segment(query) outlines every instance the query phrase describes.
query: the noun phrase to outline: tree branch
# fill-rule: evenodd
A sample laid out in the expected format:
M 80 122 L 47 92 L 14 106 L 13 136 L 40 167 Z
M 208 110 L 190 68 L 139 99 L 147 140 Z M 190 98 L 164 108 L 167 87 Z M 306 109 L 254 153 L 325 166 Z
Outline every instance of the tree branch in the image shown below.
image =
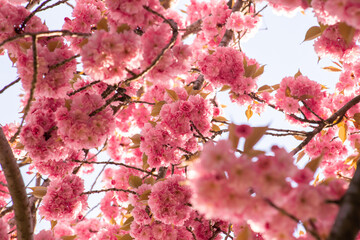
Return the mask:
M 342 239 L 350 240 L 355 239 L 360 228 L 360 176 L 359 161 L 357 165 L 358 166 L 352 179 L 350 183 L 349 187 L 347 191 L 343 197 L 341 202 L 339 211 L 329 237 L 328 240 L 344 240 Z
M 15 158 L 13 154 L 10 146 L 5 136 L 1 127 L 0 128 L 0 163 L 6 179 L 8 185 L 8 189 L 10 193 L 12 199 L 17 229 L 17 238 L 20 240 L 33 240 L 33 230 L 32 219 L 28 200 L 24 182 L 19 169 Z

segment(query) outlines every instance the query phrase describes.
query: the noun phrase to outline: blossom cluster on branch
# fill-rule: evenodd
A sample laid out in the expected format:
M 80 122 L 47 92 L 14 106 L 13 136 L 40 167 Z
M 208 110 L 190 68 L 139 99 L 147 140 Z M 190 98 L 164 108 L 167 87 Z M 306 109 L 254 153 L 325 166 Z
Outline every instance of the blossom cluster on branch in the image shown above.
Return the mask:
M 0 144 L 0 159 L 0 239 L 72 239 L 205 240 L 236 239 L 241 240 L 270 239 L 360 239 L 357 213 L 359 209 L 357 197 L 360 193 L 359 172 L 356 168 L 360 153 L 360 47 L 360 4 L 353 0 L 211 0 L 207 1 L 191 0 L 183 14 L 172 8 L 169 0 L 84 0 L 66 1 L 0 0 L 0 55 L 7 54 L 17 70 L 18 79 L 3 88 L 0 93 L 21 81 L 22 118 L 20 122 L 1 126 Z M 319 22 L 305 33 L 305 41 L 314 41 L 314 50 L 320 58 L 330 58 L 335 65 L 324 68 L 341 74 L 332 91 L 299 71 L 292 76 L 284 76 L 274 85 L 260 85 L 266 65 L 250 57 L 240 47 L 244 40 L 251 40 L 261 26 L 263 9 L 268 6 L 280 14 L 292 15 L 302 11 L 312 11 Z M 226 92 L 233 102 L 246 108 L 245 114 L 249 121 L 254 113 L 261 114 L 269 108 L 281 113 L 294 129 L 281 129 L 233 124 L 223 116 L 223 106 L 217 97 L 219 92 Z M 72 15 L 65 18 L 62 29 L 50 30 L 37 14 L 63 4 L 72 9 Z M 290 152 L 271 143 L 267 152 L 254 147 L 264 135 L 296 138 L 300 143 Z M 24 186 L 20 174 L 9 174 L 4 166 L 19 168 L 27 167 L 23 174 L 33 175 L 35 183 L 26 187 L 29 196 L 22 199 L 15 186 Z M 51 222 L 51 227 L 33 234 L 38 217 Z M 295 164 L 305 156 L 309 159 L 301 169 Z M 95 208 L 100 214 L 96 217 L 88 217 Z M 97 197 L 97 205 L 91 209 L 93 195 Z M 29 209 L 16 209 L 19 201 Z M 106 162 L 99 154 L 110 157 Z

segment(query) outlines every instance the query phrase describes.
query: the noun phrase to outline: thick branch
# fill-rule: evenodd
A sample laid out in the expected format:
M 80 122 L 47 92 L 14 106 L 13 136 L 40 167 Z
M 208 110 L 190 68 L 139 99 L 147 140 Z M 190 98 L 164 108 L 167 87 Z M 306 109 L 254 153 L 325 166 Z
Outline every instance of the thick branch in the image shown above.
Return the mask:
M 349 187 L 343 198 L 341 202 L 339 211 L 337 217 L 333 226 L 328 240 L 344 240 L 342 239 L 350 240 L 355 239 L 360 228 L 360 170 L 359 165 L 355 173 L 353 178 L 350 183 Z
M 0 163 L 8 184 L 8 189 L 10 193 L 13 203 L 13 208 L 14 210 L 17 229 L 17 238 L 20 240 L 33 240 L 33 232 L 32 219 L 28 201 L 27 194 L 25 190 L 25 185 L 23 180 L 15 158 L 13 154 L 10 146 L 5 136 L 1 127 L 0 128 Z
M 309 143 L 314 136 L 319 133 L 326 127 L 330 127 L 338 123 L 344 116 L 348 110 L 360 102 L 360 95 L 359 95 L 354 98 L 348 102 L 340 109 L 333 114 L 327 119 L 323 122 L 320 122 L 318 127 L 315 128 L 312 132 L 308 133 L 308 134 L 305 140 L 296 147 L 291 153 L 294 155 L 298 152 Z

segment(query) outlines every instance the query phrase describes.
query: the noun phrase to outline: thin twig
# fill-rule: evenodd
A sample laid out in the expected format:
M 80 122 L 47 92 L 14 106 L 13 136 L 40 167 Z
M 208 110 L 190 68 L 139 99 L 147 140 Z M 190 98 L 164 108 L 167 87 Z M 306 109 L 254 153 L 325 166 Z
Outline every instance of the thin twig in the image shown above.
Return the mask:
M 96 84 L 102 82 L 99 80 L 92 82 L 78 89 L 73 91 L 73 92 L 66 94 L 69 96 L 75 95 L 75 94 L 84 90 Z
M 81 54 L 76 54 L 78 55 L 75 55 L 60 62 L 56 64 L 49 66 L 49 70 L 52 70 L 57 68 L 69 62 L 70 62 L 75 59 L 81 56 L 79 55 Z
M 133 166 L 127 165 L 123 163 L 111 162 L 112 161 L 102 162 L 94 162 L 86 161 L 76 160 L 72 160 L 73 162 L 77 162 L 85 164 L 101 164 L 112 165 L 121 166 L 132 169 L 146 173 L 153 176 L 157 177 L 158 175 L 148 171 Z
M 33 79 L 31 85 L 29 97 L 26 105 L 24 108 L 24 114 L 21 123 L 16 132 L 11 138 L 9 143 L 13 143 L 16 139 L 18 135 L 19 135 L 27 115 L 30 109 L 32 100 L 34 95 L 36 83 L 37 83 L 38 68 L 37 55 L 37 36 L 33 34 L 32 39 L 33 61 Z
M 91 36 L 91 34 L 89 33 L 72 32 L 68 30 L 55 30 L 53 31 L 47 31 L 32 33 L 26 33 L 18 34 L 15 36 L 9 38 L 0 43 L 0 47 L 1 47 L 7 43 L 14 41 L 18 39 L 33 37 L 37 37 L 37 39 L 45 37 L 57 37 L 61 36 L 80 37 L 86 37 L 84 38 Z
M 123 83 L 128 84 L 132 81 L 138 80 L 152 70 L 158 63 L 169 49 L 174 46 L 175 43 L 178 35 L 178 27 L 176 22 L 171 19 L 166 19 L 164 16 L 153 10 L 147 6 L 143 6 L 143 8 L 161 18 L 171 27 L 173 34 L 169 42 L 161 51 L 158 55 L 146 69 L 139 74 L 130 78 L 126 79 Z
M 295 216 L 288 212 L 284 209 L 276 205 L 269 199 L 265 198 L 264 201 L 272 207 L 279 211 L 282 214 L 288 217 L 297 223 L 299 223 L 302 221 L 299 219 Z M 303 226 L 307 232 L 309 232 L 315 239 L 320 240 L 321 240 L 321 238 L 318 232 L 313 229 L 309 229 L 304 223 Z
M 125 192 L 133 194 L 138 195 L 135 191 L 123 189 L 111 188 L 108 189 L 96 190 L 85 192 L 84 192 L 80 195 L 87 195 L 97 193 L 108 192 L 112 191 L 119 192 Z
M 107 165 L 108 164 L 104 164 L 103 168 L 101 170 L 95 179 L 90 189 L 90 191 L 92 191 L 97 181 L 102 173 L 105 169 Z M 109 161 L 106 163 L 110 162 L 110 158 Z M 83 161 L 82 162 L 83 164 Z
M 42 7 L 46 5 L 49 2 L 53 0 L 47 0 L 45 1 L 41 4 L 33 11 L 26 17 L 20 26 L 20 30 L 21 29 L 23 30 L 25 27 L 27 23 L 36 13 L 40 11 Z
M 17 83 L 22 79 L 20 78 L 18 78 L 9 84 L 5 86 L 0 90 L 0 94 L 1 94 L 7 89 L 13 85 Z
M 58 2 L 51 5 L 43 8 L 38 11 L 38 12 L 47 10 L 48 9 L 49 9 L 64 3 L 66 3 L 70 0 L 60 0 L 62 1 L 58 1 Z

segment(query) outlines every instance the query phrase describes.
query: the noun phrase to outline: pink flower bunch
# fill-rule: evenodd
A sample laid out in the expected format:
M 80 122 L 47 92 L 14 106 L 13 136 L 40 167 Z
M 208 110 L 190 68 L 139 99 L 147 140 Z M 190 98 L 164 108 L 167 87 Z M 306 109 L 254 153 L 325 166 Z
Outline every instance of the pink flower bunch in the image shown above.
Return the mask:
M 135 171 L 137 170 L 129 169 L 128 169 L 124 167 L 121 167 L 117 169 L 108 168 L 105 170 L 104 177 L 105 185 L 109 188 L 128 189 L 129 187 L 129 178 L 131 175 L 135 175 L 139 173 Z M 119 202 L 123 202 L 128 200 L 128 194 L 125 192 L 116 192 L 114 194 Z
M 74 160 L 83 160 L 85 154 L 81 151 L 75 152 L 77 151 L 71 150 L 70 150 L 68 155 L 66 157 L 50 159 L 39 159 L 33 160 L 32 164 L 36 168 L 38 172 L 45 175 L 49 175 L 50 178 L 58 177 L 62 177 L 66 175 L 67 174 L 71 173 L 74 168 L 80 165 L 81 164 L 73 161 Z M 84 168 L 83 166 L 82 169 Z
M 57 100 L 50 98 L 38 98 L 33 104 L 27 117 L 26 122 L 20 135 L 20 142 L 24 145 L 24 149 L 27 151 L 34 162 L 39 161 L 40 165 L 51 159 L 66 159 L 72 150 L 66 146 L 63 141 L 59 141 L 58 131 L 56 128 L 57 123 L 55 116 L 55 111 L 60 108 L 60 106 L 64 104 L 64 100 Z
M 241 31 L 246 31 L 246 36 L 247 35 L 252 34 L 257 31 L 257 30 L 260 26 L 260 19 L 258 16 L 254 16 L 251 14 L 245 15 L 241 12 L 233 12 L 227 20 L 226 24 L 226 28 L 234 31 L 239 32 L 245 33 Z
M 140 225 L 135 222 L 131 223 L 130 235 L 136 239 L 139 240 L 162 239 L 171 240 L 184 240 L 191 239 L 192 237 L 191 233 L 187 231 L 185 227 L 176 227 L 159 222 L 154 221 L 150 224 L 146 225 Z
M 41 215 L 45 217 L 48 220 L 62 220 L 66 219 L 73 220 L 81 212 L 87 207 L 87 196 L 82 194 L 84 190 L 84 181 L 79 177 L 75 175 L 68 175 L 62 178 L 53 179 L 50 184 L 47 188 L 47 193 L 43 198 L 42 205 L 39 209 Z
M 321 107 L 321 102 L 325 96 L 321 89 L 321 85 L 318 83 L 309 79 L 308 77 L 302 75 L 295 77 L 287 77 L 283 78 L 280 84 L 280 88 L 276 91 L 275 99 L 277 106 L 285 111 L 285 112 L 290 114 L 297 113 L 300 106 L 299 102 L 301 101 L 305 102 L 308 107 L 313 111 L 319 115 L 325 114 Z M 310 119 L 314 119 L 316 117 L 309 112 L 308 112 L 307 108 L 302 106 L 301 109 L 305 111 Z
M 171 163 L 175 164 L 179 162 L 182 153 L 178 148 L 180 139 L 178 139 L 174 136 L 160 124 L 157 124 L 154 128 L 151 124 L 147 123 L 142 130 L 141 134 L 142 138 L 140 144 L 140 150 L 148 156 L 147 163 L 152 167 L 158 167 L 164 165 L 168 165 Z
M 138 26 L 145 28 L 150 25 L 158 19 L 158 17 L 144 9 L 143 6 L 147 6 L 157 12 L 161 14 L 163 13 L 163 9 L 158 0 L 153 0 L 106 0 L 105 3 L 108 9 L 109 13 L 109 17 L 118 25 L 125 23 L 129 24 L 132 28 L 136 28 Z
M 187 219 L 188 219 L 190 215 L 191 209 L 188 205 L 190 201 L 191 193 L 190 187 L 184 184 L 185 178 L 179 176 L 179 175 L 175 175 L 163 181 L 160 181 L 155 184 L 152 189 L 149 198 L 148 203 L 154 218 L 164 223 L 169 224 L 173 224 L 178 226 L 182 226 Z
M 59 107 L 56 113 L 56 117 L 59 135 L 62 139 L 69 147 L 90 149 L 91 148 L 97 147 L 104 143 L 106 139 L 115 127 L 115 121 L 111 109 L 108 107 L 93 116 L 89 116 L 92 112 L 101 107 L 105 104 L 105 100 L 101 98 L 101 96 L 96 94 L 80 93 L 72 97 L 69 109 L 66 107 Z
M 348 52 L 351 52 L 353 48 L 358 48 L 354 45 L 356 45 L 356 38 L 351 39 L 351 42 L 347 42 L 340 33 L 339 24 L 335 24 L 326 28 L 320 37 L 315 40 L 314 44 L 314 48 L 316 52 L 320 58 L 328 57 L 332 59 L 336 59 L 341 61 L 345 60 L 350 57 Z
M 269 5 L 274 9 L 274 11 L 288 15 L 291 15 L 297 11 L 302 10 L 304 10 L 309 7 L 308 1 L 304 0 L 268 0 Z
M 39 233 L 34 236 L 34 240 L 55 240 L 55 238 L 51 230 L 41 230 Z
M 331 184 L 314 187 L 309 185 L 314 175 L 307 170 L 298 170 L 293 163 L 292 155 L 281 148 L 272 147 L 273 156 L 261 154 L 254 159 L 244 154 L 237 158 L 229 143 L 222 139 L 216 146 L 209 142 L 205 146 L 199 160 L 194 165 L 189 179 L 193 190 L 192 203 L 195 208 L 209 218 L 219 218 L 240 224 L 246 221 L 254 232 L 259 232 L 266 239 L 277 239 L 281 236 L 291 239 L 297 224 L 270 206 L 269 201 L 295 215 L 304 223 L 316 217 L 315 225 L 327 234 L 331 226 L 325 218 L 335 219 L 338 207 L 334 205 L 327 214 L 322 207 L 327 199 L 338 199 L 344 191 L 332 190 L 343 181 L 335 180 Z M 293 180 L 297 182 L 297 186 L 289 184 Z
M 195 126 L 201 133 L 205 135 L 209 135 L 209 131 L 211 128 L 211 124 L 210 124 L 213 112 L 213 108 L 209 101 L 205 99 L 198 95 L 194 96 L 190 96 L 186 101 L 182 100 L 167 104 L 163 106 L 160 112 L 160 116 L 163 124 L 176 136 L 188 134 L 192 132 L 191 122 L 193 122 Z
M 335 0 L 331 1 L 319 0 L 310 2 L 315 10 L 315 14 L 322 23 L 330 25 L 339 22 L 344 22 L 353 27 L 360 30 L 360 19 L 359 15 L 360 11 L 360 3 L 355 0 Z
M 0 43 L 7 38 L 16 35 L 15 28 L 20 26 L 25 18 L 30 14 L 29 10 L 28 10 L 23 6 L 18 5 L 14 5 L 6 0 L 0 0 Z M 24 28 L 25 32 L 31 32 L 46 31 L 47 27 L 42 23 L 41 19 L 37 16 L 33 16 L 28 22 Z M 13 44 L 11 45 L 16 48 Z
M 104 215 L 105 219 L 109 220 L 114 219 L 119 216 L 120 211 L 117 199 L 114 193 L 112 192 L 106 192 L 104 197 L 101 200 L 100 205 L 100 209 L 101 211 Z
M 252 65 L 256 65 L 256 68 L 258 68 L 258 64 L 254 60 L 248 59 L 246 57 L 243 53 L 229 47 L 217 47 L 215 52 L 209 55 L 203 55 L 199 62 L 199 66 L 201 71 L 204 75 L 207 80 L 208 80 L 216 86 L 228 85 L 231 86 L 232 90 L 238 94 L 242 94 L 250 92 L 256 87 L 255 79 L 245 76 L 244 58 L 246 58 L 248 66 Z
M 86 219 L 76 224 L 76 225 L 74 228 L 76 235 L 79 240 L 85 240 L 94 239 L 96 238 L 91 238 L 99 232 L 102 226 L 102 223 L 97 219 Z
M 103 30 L 98 30 L 89 39 L 87 44 L 81 48 L 82 62 L 86 73 L 96 80 L 102 80 L 109 84 L 113 84 L 117 83 L 125 78 L 127 74 L 126 67 L 130 66 L 134 67 L 138 59 L 137 58 L 140 52 L 140 37 L 132 31 L 125 31 L 121 33 L 113 32 L 107 32 Z
M 134 222 L 135 222 L 140 225 L 144 225 L 151 224 L 152 221 L 150 209 L 148 205 L 146 200 L 143 200 L 144 196 L 142 199 L 139 197 L 146 195 L 146 194 L 150 194 L 152 186 L 148 184 L 142 184 L 141 186 L 136 189 L 136 191 L 137 195 L 130 195 L 129 197 L 129 201 L 134 208 L 131 212 L 131 213 L 134 218 Z
M 47 46 L 38 44 L 37 49 L 37 55 L 38 69 L 35 96 L 40 97 L 47 97 L 58 98 L 65 97 L 67 92 L 72 89 L 69 82 L 73 77 L 73 75 L 76 70 L 76 63 L 75 59 L 55 68 L 55 65 L 73 56 L 75 54 L 67 48 L 62 41 L 62 39 L 54 39 L 53 42 L 49 41 Z M 22 82 L 23 88 L 29 93 L 33 79 L 33 51 L 30 47 L 25 54 L 19 54 L 17 62 L 17 69 Z M 48 47 L 49 45 L 54 43 L 62 46 L 50 51 Z

